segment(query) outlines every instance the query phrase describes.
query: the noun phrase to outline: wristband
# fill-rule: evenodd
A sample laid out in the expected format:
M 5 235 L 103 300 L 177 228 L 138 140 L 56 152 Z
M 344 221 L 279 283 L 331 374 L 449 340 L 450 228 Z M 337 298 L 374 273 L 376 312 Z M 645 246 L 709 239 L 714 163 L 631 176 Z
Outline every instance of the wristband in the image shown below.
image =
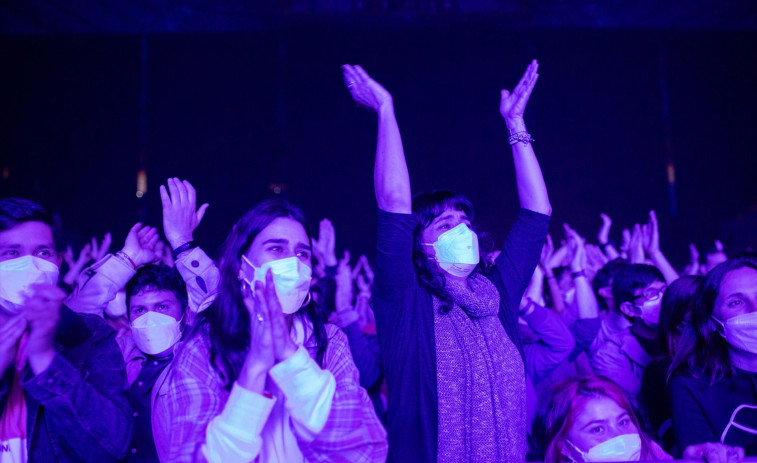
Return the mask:
M 524 130 L 515 132 L 510 130 L 508 141 L 510 145 L 514 145 L 521 141 L 524 145 L 529 144 L 535 141 L 529 133 Z
M 584 269 L 577 271 L 571 273 L 573 279 L 575 279 L 581 277 L 586 277 L 586 274 Z
M 527 301 L 528 301 L 526 305 L 523 309 L 519 311 L 519 315 L 520 317 L 524 317 L 529 315 L 535 310 L 536 304 L 530 297 L 526 297 Z
M 196 243 L 192 240 L 189 241 L 177 247 L 176 249 L 172 250 L 172 255 L 174 260 L 178 260 L 178 256 L 182 253 L 192 248 L 196 247 Z
M 131 264 L 131 265 L 135 271 L 137 270 L 137 266 L 135 262 L 124 251 L 119 251 L 115 254 L 123 260 Z

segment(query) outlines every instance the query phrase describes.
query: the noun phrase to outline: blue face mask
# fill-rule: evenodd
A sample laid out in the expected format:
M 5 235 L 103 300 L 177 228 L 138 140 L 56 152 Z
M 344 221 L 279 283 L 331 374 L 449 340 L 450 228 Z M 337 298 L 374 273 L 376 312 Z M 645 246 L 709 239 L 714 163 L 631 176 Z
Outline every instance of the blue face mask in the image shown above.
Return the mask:
M 452 275 L 460 277 L 467 277 L 475 268 L 479 262 L 479 248 L 477 236 L 466 224 L 462 223 L 457 226 L 445 232 L 438 237 L 435 243 L 422 243 L 426 245 L 434 246 L 436 260 L 441 268 Z
M 566 441 L 575 451 L 581 459 L 580 461 L 589 462 L 616 462 L 639 461 L 641 452 L 641 441 L 638 433 L 620 435 L 605 441 L 590 448 L 588 451 L 584 452 L 579 449 L 570 441 Z M 571 456 L 565 455 L 572 460 L 577 461 Z

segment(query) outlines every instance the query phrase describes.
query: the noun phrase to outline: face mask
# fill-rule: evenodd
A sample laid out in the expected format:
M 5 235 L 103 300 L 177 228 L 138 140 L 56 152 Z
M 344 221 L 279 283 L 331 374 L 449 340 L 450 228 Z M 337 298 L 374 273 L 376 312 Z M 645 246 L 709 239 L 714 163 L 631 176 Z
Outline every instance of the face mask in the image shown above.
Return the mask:
M 158 354 L 167 350 L 177 343 L 181 337 L 181 330 L 179 322 L 174 318 L 168 315 L 151 311 L 140 316 L 131 323 L 131 329 L 133 338 L 136 345 L 142 352 L 152 355 Z
M 452 275 L 460 277 L 467 277 L 475 268 L 479 262 L 479 248 L 477 235 L 472 231 L 463 222 L 457 226 L 447 231 L 440 235 L 435 243 L 423 243 L 426 245 L 430 245 L 434 247 L 437 262 L 441 268 Z
M 634 306 L 641 312 L 640 316 L 646 325 L 651 327 L 655 327 L 659 324 L 659 319 L 661 303 L 661 298 L 646 302 L 640 306 Z
M 0 305 L 8 310 L 15 312 L 19 311 L 24 303 L 24 294 L 32 284 L 47 284 L 54 285 L 58 282 L 59 268 L 54 264 L 44 259 L 28 255 L 17 258 L 0 262 Z
M 592 447 L 586 452 L 581 451 L 571 441 L 565 441 L 582 457 L 582 461 L 589 462 L 615 462 L 640 461 L 641 445 L 640 435 L 636 433 L 617 436 Z
M 297 257 L 293 257 L 270 261 L 257 268 L 243 255 L 240 273 L 240 278 L 244 280 L 254 292 L 254 281 L 260 281 L 265 283 L 265 277 L 269 269 L 271 269 L 276 292 L 284 314 L 291 314 L 297 312 L 302 306 L 309 293 L 312 270 Z
M 722 322 L 712 315 L 712 319 L 724 329 L 721 334 L 728 343 L 733 347 L 750 353 L 757 354 L 757 312 L 752 312 L 735 316 L 723 322 Z

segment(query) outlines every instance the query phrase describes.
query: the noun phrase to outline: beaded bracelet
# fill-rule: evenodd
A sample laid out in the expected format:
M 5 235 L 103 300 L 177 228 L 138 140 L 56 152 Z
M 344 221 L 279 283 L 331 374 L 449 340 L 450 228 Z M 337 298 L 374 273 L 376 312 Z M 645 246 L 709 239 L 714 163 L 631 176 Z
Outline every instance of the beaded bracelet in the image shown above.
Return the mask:
M 521 141 L 524 145 L 531 143 L 535 141 L 529 133 L 525 131 L 520 131 L 516 132 L 510 131 L 508 141 L 510 145 L 514 145 Z

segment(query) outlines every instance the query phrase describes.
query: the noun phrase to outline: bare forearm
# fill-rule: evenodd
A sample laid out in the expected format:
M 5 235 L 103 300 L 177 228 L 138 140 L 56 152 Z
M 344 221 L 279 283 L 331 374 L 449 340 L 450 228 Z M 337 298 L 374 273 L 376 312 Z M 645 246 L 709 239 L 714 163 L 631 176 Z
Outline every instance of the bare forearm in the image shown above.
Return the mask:
M 531 143 L 516 142 L 512 147 L 513 156 L 518 194 L 521 207 L 550 216 L 552 209 L 549 200 L 546 187 L 542 173 Z M 525 124 L 522 120 L 517 119 L 505 121 L 509 130 L 517 132 L 526 130 Z
M 597 318 L 599 315 L 598 308 L 598 304 L 592 288 L 586 276 L 580 276 L 574 279 L 574 284 L 576 291 L 576 299 L 578 311 L 578 319 L 584 319 Z
M 392 104 L 385 104 L 378 110 L 378 132 L 374 176 L 375 193 L 379 208 L 387 212 L 402 213 L 411 213 L 411 193 L 409 176 L 399 129 Z
M 679 278 L 679 274 L 677 272 L 665 257 L 661 251 L 653 253 L 649 256 L 654 265 L 660 270 L 663 275 L 668 285 Z

